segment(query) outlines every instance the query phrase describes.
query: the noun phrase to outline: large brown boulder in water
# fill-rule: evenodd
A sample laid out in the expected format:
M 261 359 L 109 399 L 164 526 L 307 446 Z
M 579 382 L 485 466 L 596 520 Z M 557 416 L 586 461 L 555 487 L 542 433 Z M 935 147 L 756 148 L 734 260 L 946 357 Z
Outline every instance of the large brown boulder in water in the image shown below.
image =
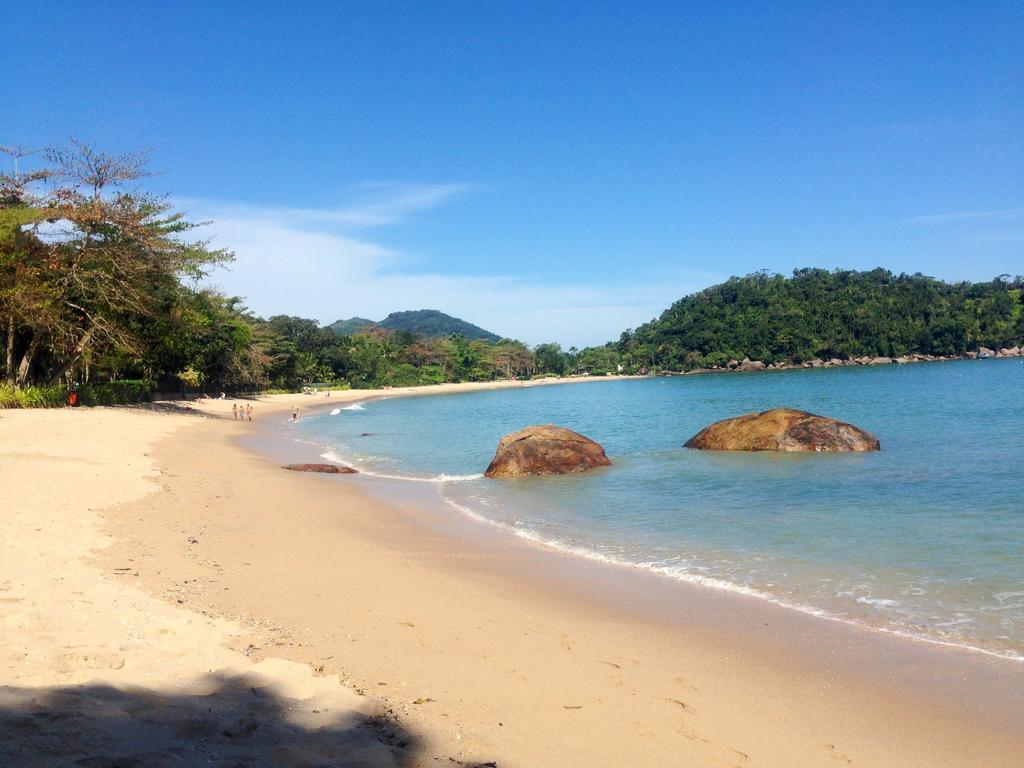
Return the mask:
M 525 428 L 503 437 L 500 441 L 494 458 L 485 472 L 486 477 L 514 477 L 532 475 L 565 474 L 584 471 L 592 468 L 611 464 L 602 447 L 597 443 L 573 431 L 553 425 L 539 425 Z
M 780 408 L 723 420 L 705 428 L 687 442 L 684 447 L 707 450 L 811 452 L 876 451 L 880 449 L 879 440 L 871 434 L 853 425 L 802 411 Z

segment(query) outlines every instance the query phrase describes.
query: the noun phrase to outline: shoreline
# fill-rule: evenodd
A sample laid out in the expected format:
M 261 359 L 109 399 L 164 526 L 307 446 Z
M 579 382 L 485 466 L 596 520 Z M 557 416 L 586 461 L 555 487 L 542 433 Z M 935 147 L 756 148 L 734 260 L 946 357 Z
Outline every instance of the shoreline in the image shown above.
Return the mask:
M 708 374 L 731 373 L 746 373 L 776 371 L 790 371 L 812 369 L 871 367 L 893 365 L 897 366 L 936 362 L 951 362 L 975 360 L 1007 359 L 1024 357 L 1024 346 L 994 350 L 985 348 L 959 355 L 938 355 L 915 353 L 902 356 L 890 357 L 833 358 L 828 361 L 816 358 L 800 363 L 785 362 L 765 364 L 761 361 L 746 359 L 742 361 L 732 360 L 725 366 L 717 366 L 680 371 L 661 370 L 652 375 L 669 377 Z
M 495 529 L 496 537 L 480 530 L 485 525 L 422 509 L 415 488 L 398 489 L 403 483 L 366 476 L 349 476 L 337 483 L 333 478 L 287 478 L 292 486 L 304 481 L 316 503 L 326 503 L 326 494 L 343 494 L 348 505 L 383 504 L 390 534 L 421 555 L 426 537 L 432 557 L 442 557 L 454 546 L 459 553 L 456 570 L 465 578 L 465 561 L 472 561 L 469 578 L 486 581 L 497 579 L 529 594 L 532 599 L 556 600 L 562 611 L 567 597 L 583 612 L 596 611 L 607 620 L 619 622 L 624 616 L 659 634 L 701 637 L 701 649 L 728 647 L 756 669 L 768 658 L 788 671 L 784 678 L 821 678 L 836 686 L 871 689 L 870 699 L 892 697 L 903 702 L 914 700 L 918 708 L 947 713 L 960 735 L 971 730 L 964 721 L 973 720 L 995 728 L 985 739 L 1009 736 L 1008 754 L 1024 754 L 1017 732 L 1023 699 L 1005 678 L 1023 679 L 1015 661 L 967 653 L 962 648 L 936 647 L 855 625 L 835 625 L 755 598 L 673 581 L 654 574 L 628 573 L 625 568 L 604 563 L 587 563 Z M 273 452 L 248 457 L 268 471 L 277 468 L 266 460 Z M 681 588 L 687 593 L 688 609 L 681 613 L 676 602 Z M 334 533 L 338 520 L 318 515 L 320 523 Z M 365 549 L 381 545 L 376 536 L 359 542 Z M 299 653 L 296 658 L 315 664 L 313 656 Z M 657 594 L 655 611 L 649 611 L 652 592 Z M 352 392 L 350 402 L 368 399 Z M 512 549 L 514 565 L 506 567 Z M 259 446 L 245 445 L 249 453 Z M 277 428 L 278 438 L 288 432 Z M 972 702 L 965 711 L 961 701 Z M 403 394 L 391 391 L 381 397 Z M 908 754 L 906 764 L 916 764 Z
M 658 579 L 693 589 L 759 601 L 788 612 L 845 626 L 856 632 L 875 634 L 905 642 L 917 643 L 959 653 L 984 657 L 1011 665 L 1024 664 L 1024 656 L 912 632 L 908 630 L 880 626 L 830 613 L 826 609 L 788 602 L 773 595 L 732 583 L 685 574 L 671 573 L 639 563 L 614 559 L 587 549 L 564 546 L 528 532 L 517 530 L 446 499 L 440 491 L 443 481 L 432 478 L 416 478 L 367 472 L 357 467 L 367 486 L 359 489 L 387 504 L 389 496 L 405 486 L 404 497 L 420 504 L 432 504 L 447 514 L 454 513 L 469 526 L 451 525 L 450 533 L 471 539 L 479 533 L 476 528 L 484 526 L 527 546 L 556 557 L 576 561 L 583 560 L 618 572 L 629 578 L 631 574 L 653 575 Z M 347 400 L 347 406 L 389 398 L 457 394 L 492 389 L 528 387 L 537 383 L 505 381 L 442 385 L 446 391 L 434 391 L 436 385 L 395 390 L 371 390 L 364 396 Z M 265 458 L 271 456 L 284 461 L 294 461 L 294 449 L 282 443 L 280 450 L 271 450 L 266 441 L 243 440 L 237 442 L 245 449 Z M 629 381 L 654 377 L 621 375 L 617 376 L 543 380 L 546 385 L 603 381 Z M 352 462 L 329 456 L 331 449 L 317 442 L 301 440 L 315 449 L 304 460 L 321 460 L 352 467 Z M 271 441 L 284 440 L 288 436 L 280 425 L 268 429 Z M 957 357 L 920 361 L 925 362 L 965 361 L 973 358 Z M 766 370 L 801 370 L 815 367 L 806 365 Z M 722 371 L 695 371 L 689 373 L 744 373 L 726 370 Z M 327 406 L 317 403 L 316 411 L 325 410 Z M 345 394 L 354 394 L 359 390 L 347 390 Z
M 380 489 L 371 485 L 366 488 L 378 498 L 387 503 L 387 495 L 397 490 L 396 485 L 408 484 L 410 499 L 415 495 L 421 504 L 434 504 L 471 522 L 470 527 L 481 525 L 493 528 L 515 539 L 560 557 L 585 560 L 618 570 L 623 573 L 636 572 L 655 575 L 661 579 L 691 587 L 747 597 L 816 619 L 844 625 L 856 631 L 875 633 L 889 637 L 1019 664 L 1024 663 L 1024 655 L 1016 651 L 994 649 L 956 639 L 916 632 L 909 628 L 876 624 L 831 612 L 827 609 L 793 601 L 733 582 L 686 573 L 680 573 L 649 564 L 612 558 L 585 547 L 566 545 L 526 530 L 517 529 L 446 498 L 441 490 L 444 482 L 457 481 L 461 478 L 444 476 L 426 478 L 385 474 L 365 470 L 347 458 L 337 455 L 327 446 L 309 441 L 316 449 L 301 457 L 301 461 L 335 463 L 355 468 L 372 484 L 387 481 Z M 377 393 L 353 400 L 348 406 L 392 397 L 425 396 L 435 394 L 458 394 L 458 391 L 436 392 L 425 389 L 384 395 Z M 591 377 L 583 381 L 632 380 L 654 377 L 618 376 L 613 378 Z M 283 447 L 281 452 L 270 451 L 282 461 L 299 461 Z M 266 445 L 251 444 L 246 447 L 259 453 L 268 449 Z M 572 380 L 552 379 L 547 384 L 568 383 Z M 283 438 L 285 434 L 277 427 L 275 436 Z M 481 387 L 475 386 L 462 392 L 478 391 Z M 734 371 L 712 371 L 716 373 L 730 373 Z M 798 367 L 786 370 L 803 370 Z M 513 387 L 515 382 L 505 382 Z M 433 490 L 427 491 L 424 484 Z
M 128 435 L 155 417 L 166 421 L 144 450 L 138 441 L 103 448 L 131 464 L 151 467 L 135 498 L 117 498 L 114 468 L 97 470 L 96 499 L 87 502 L 104 519 L 108 545 L 89 555 L 87 570 L 116 581 L 127 562 L 133 589 L 197 622 L 218 621 L 231 631 L 202 639 L 242 663 L 293 665 L 358 705 L 382 712 L 402 737 L 386 748 L 399 765 L 425 765 L 450 758 L 465 765 L 705 765 L 816 766 L 840 763 L 880 766 L 1018 766 L 1024 759 L 1024 678 L 1017 664 L 840 626 L 751 598 L 566 556 L 421 502 L 420 489 L 367 476 L 311 476 L 281 471 L 269 443 L 297 452 L 314 449 L 288 441 L 283 419 L 293 403 L 316 408 L 402 393 L 351 391 L 330 398 L 288 394 L 257 400 L 256 425 L 232 423 L 229 401 L 208 401 L 183 414 L 153 416 L 141 408 L 51 412 L 44 419 L 66 431 L 77 422 L 89 439 L 95 426 L 116 418 Z M 160 685 L 167 675 L 154 675 L 123 651 L 129 662 L 115 681 Z M 42 420 L 27 412 L 20 418 L 27 451 Z M 99 602 L 92 610 L 109 625 L 123 626 L 116 609 Z M 45 457 L 30 464 L 52 481 L 63 465 Z M 85 512 L 72 503 L 55 511 L 55 524 Z M 93 675 L 87 664 L 74 680 Z
M 692 588 L 701 589 L 753 599 L 818 620 L 841 624 L 857 631 L 879 634 L 915 643 L 936 646 L 958 653 L 974 654 L 1014 664 L 1024 664 L 1024 656 L 1016 652 L 995 650 L 978 645 L 914 633 L 907 629 L 876 625 L 832 613 L 826 609 L 785 600 L 769 593 L 724 580 L 687 573 L 678 573 L 659 566 L 612 558 L 590 549 L 560 544 L 529 532 L 518 530 L 449 501 L 444 500 L 454 511 L 476 523 L 495 528 L 522 541 L 558 556 L 584 560 L 619 570 L 624 573 L 635 572 L 651 575 Z M 398 482 L 408 482 L 404 479 L 393 478 Z
M 402 493 L 396 486 L 408 486 L 404 495 L 418 497 L 417 503 L 427 506 L 443 507 L 445 512 L 465 518 L 470 526 L 487 526 L 528 546 L 535 547 L 556 557 L 585 561 L 616 570 L 628 578 L 630 573 L 653 575 L 660 579 L 693 588 L 758 600 L 778 608 L 818 620 L 837 623 L 859 632 L 875 633 L 905 641 L 940 647 L 958 653 L 982 656 L 1013 664 L 1024 664 L 1024 656 L 1014 651 L 1002 651 L 951 639 L 945 639 L 894 627 L 876 625 L 853 618 L 848 618 L 811 605 L 792 602 L 765 592 L 728 581 L 686 573 L 680 573 L 645 563 L 616 559 L 587 548 L 562 544 L 527 531 L 514 528 L 452 501 L 441 494 L 439 486 L 451 480 L 431 478 L 415 478 L 366 472 L 341 457 L 332 456 L 330 451 L 319 453 L 324 446 L 310 442 L 316 448 L 309 457 L 310 463 L 319 460 L 355 468 L 375 486 L 361 489 L 386 503 L 389 494 Z M 426 498 L 436 492 L 437 498 Z

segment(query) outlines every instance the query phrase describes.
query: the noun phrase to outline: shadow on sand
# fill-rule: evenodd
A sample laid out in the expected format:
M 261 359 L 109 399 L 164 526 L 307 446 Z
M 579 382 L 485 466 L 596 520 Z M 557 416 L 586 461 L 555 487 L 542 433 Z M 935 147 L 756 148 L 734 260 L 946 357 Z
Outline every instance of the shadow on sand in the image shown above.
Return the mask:
M 225 418 L 221 415 L 205 412 L 193 407 L 189 401 L 154 401 L 110 406 L 121 409 L 140 410 L 160 414 L 187 415 L 200 418 L 215 419 Z
M 422 740 L 386 716 L 375 717 L 346 712 L 340 715 L 305 706 L 304 702 L 282 698 L 248 678 L 212 675 L 191 686 L 189 694 L 137 688 L 121 689 L 99 684 L 43 688 L 0 687 L 0 764 L 6 768 L 80 768 L 155 768 L 280 766 L 290 768 L 303 766 L 404 767 L 435 762 L 422 756 Z

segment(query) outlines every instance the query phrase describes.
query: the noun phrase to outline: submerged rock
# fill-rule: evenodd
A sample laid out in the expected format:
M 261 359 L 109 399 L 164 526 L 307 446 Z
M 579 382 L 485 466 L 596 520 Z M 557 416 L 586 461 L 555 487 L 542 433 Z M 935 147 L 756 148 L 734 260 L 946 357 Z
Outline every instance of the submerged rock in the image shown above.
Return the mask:
M 296 464 L 283 465 L 283 468 L 290 471 L 341 474 L 354 474 L 359 472 L 355 469 L 350 467 L 333 464 L 321 463 L 300 463 Z
M 875 451 L 880 449 L 879 439 L 854 425 L 798 410 L 781 408 L 741 416 L 720 421 L 707 427 L 685 443 L 685 447 L 704 450 L 812 452 Z
M 586 437 L 570 430 L 554 425 L 538 425 L 525 428 L 501 438 L 494 458 L 484 473 L 487 477 L 513 477 L 533 475 L 565 474 L 585 471 L 592 468 L 611 464 L 602 446 Z

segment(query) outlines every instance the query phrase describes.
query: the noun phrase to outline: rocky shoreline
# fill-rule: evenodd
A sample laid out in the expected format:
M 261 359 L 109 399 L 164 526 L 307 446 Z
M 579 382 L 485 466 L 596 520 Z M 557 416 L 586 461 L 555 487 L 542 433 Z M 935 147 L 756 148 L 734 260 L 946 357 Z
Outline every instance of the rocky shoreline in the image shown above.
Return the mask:
M 873 357 L 867 356 L 846 359 L 832 358 L 828 360 L 814 359 L 800 363 L 772 363 L 766 364 L 762 361 L 745 358 L 741 361 L 731 359 L 726 365 L 707 368 L 699 368 L 687 371 L 671 371 L 663 370 L 656 373 L 661 376 L 673 376 L 715 373 L 768 371 L 775 370 L 792 370 L 810 368 L 819 368 L 886 365 L 895 364 L 899 365 L 926 362 L 947 361 L 973 359 L 991 359 L 1015 357 L 1024 357 L 1024 345 L 996 350 L 981 347 L 977 350 L 961 355 L 934 355 L 917 353 L 896 357 Z

